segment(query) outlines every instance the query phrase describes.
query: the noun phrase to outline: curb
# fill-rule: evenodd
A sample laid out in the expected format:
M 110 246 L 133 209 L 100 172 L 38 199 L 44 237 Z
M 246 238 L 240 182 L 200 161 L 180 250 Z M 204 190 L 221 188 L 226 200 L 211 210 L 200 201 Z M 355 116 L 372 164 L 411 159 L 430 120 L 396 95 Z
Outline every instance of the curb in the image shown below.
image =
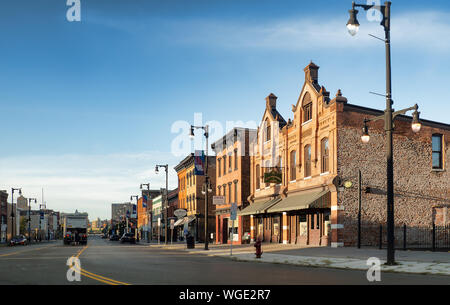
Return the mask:
M 269 261 L 265 260 L 261 260 L 254 258 L 244 258 L 236 256 L 216 255 L 221 257 L 230 259 L 235 261 L 279 264 L 293 265 L 307 267 L 325 268 L 345 270 L 352 270 L 367 271 L 369 268 L 369 266 L 363 266 L 365 267 L 357 266 L 338 266 L 343 263 L 336 262 L 334 263 L 330 261 L 330 258 L 322 257 L 316 259 L 322 259 L 325 261 L 329 261 L 329 263 L 311 263 L 298 261 L 296 262 L 286 260 L 284 261 L 271 260 Z M 433 275 L 446 276 L 450 276 L 450 266 L 447 272 L 440 270 L 418 271 L 409 270 L 405 270 L 399 269 L 405 266 L 417 264 L 427 265 L 428 270 L 431 267 L 439 265 L 439 263 L 425 263 L 405 261 L 399 261 L 399 266 L 387 266 L 381 265 L 381 272 L 401 273 L 412 274 Z M 353 259 L 349 259 L 349 263 L 356 263 L 360 264 L 366 262 L 363 260 Z M 306 258 L 308 257 L 303 257 L 299 256 L 299 258 Z M 383 263 L 385 261 L 380 261 Z

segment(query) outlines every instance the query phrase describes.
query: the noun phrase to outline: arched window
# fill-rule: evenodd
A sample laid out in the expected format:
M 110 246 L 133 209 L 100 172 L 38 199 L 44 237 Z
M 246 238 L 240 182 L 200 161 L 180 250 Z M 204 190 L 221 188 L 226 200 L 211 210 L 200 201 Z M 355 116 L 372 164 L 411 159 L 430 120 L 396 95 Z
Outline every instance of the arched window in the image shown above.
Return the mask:
M 258 165 L 260 164 L 256 165 L 255 176 L 255 187 L 256 189 L 260 189 L 260 165 Z
M 323 138 L 321 141 L 321 172 L 324 173 L 329 171 L 329 151 L 328 138 Z
M 290 178 L 289 176 L 290 181 L 292 181 L 296 180 L 296 152 L 295 150 L 290 152 Z
M 305 167 L 304 177 L 310 177 L 311 175 L 311 147 L 310 145 L 306 145 L 304 149 L 304 169 Z
M 311 97 L 309 93 L 306 93 L 304 97 L 302 102 L 303 118 L 303 122 L 306 122 L 312 119 L 312 101 Z

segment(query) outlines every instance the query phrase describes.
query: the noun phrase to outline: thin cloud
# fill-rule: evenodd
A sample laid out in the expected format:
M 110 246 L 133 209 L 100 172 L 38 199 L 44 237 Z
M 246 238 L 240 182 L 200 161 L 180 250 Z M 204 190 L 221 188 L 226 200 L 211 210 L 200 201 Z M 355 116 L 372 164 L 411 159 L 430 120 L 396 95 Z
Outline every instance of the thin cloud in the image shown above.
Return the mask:
M 381 43 L 368 36 L 368 33 L 384 37 L 384 31 L 377 21 L 369 22 L 362 14 L 359 19 L 361 24 L 360 33 L 353 38 L 349 35 L 345 26 L 347 20 L 334 18 L 328 19 L 320 16 L 316 17 L 271 21 L 263 24 L 215 20 L 208 20 L 174 21 L 168 23 L 170 40 L 181 44 L 198 45 L 227 48 L 275 49 L 293 51 L 317 49 L 370 48 Z M 450 51 L 450 41 L 446 38 L 450 30 L 450 13 L 431 12 L 411 12 L 393 16 L 391 26 L 391 37 L 396 47 L 433 51 Z
M 179 161 L 169 153 L 157 152 L 145 152 L 140 153 L 98 155 L 77 155 L 73 154 L 61 155 L 31 156 L 21 156 L 0 158 L 0 178 L 3 188 L 21 187 L 25 197 L 35 197 L 41 200 L 41 188 L 44 188 L 46 204 L 48 208 L 65 212 L 73 212 L 76 208 L 80 211 L 87 211 L 92 217 L 110 218 L 110 202 L 124 202 L 129 201 L 130 196 L 139 194 L 139 183 L 150 183 L 151 189 L 157 189 L 165 186 L 165 174 L 163 170 L 158 176 L 154 172 L 154 166 L 160 162 L 169 163 L 169 188 L 176 183 L 177 179 L 173 166 Z

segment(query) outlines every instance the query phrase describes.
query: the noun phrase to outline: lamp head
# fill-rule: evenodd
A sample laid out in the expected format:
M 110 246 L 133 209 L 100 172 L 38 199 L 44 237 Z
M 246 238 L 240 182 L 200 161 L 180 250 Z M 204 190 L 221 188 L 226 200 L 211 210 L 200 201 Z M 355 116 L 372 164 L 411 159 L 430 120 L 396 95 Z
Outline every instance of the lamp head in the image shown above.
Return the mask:
M 159 169 L 158 166 L 155 166 L 155 173 L 158 174 L 159 173 Z
M 194 128 L 191 124 L 190 136 L 189 134 L 191 140 L 193 140 L 195 136 L 194 133 Z
M 368 131 L 367 121 L 365 120 L 364 122 L 363 133 L 361 137 L 362 142 L 366 144 L 369 142 L 370 138 Z
M 418 133 L 421 129 L 421 124 L 419 119 L 420 111 L 419 113 L 416 109 L 413 114 L 413 118 L 411 127 L 414 133 Z
M 359 29 L 359 23 L 357 19 L 357 14 L 358 12 L 359 11 L 354 8 L 354 3 L 353 1 L 353 6 L 351 10 L 349 10 L 350 17 L 347 23 L 347 28 L 349 32 L 352 36 L 355 36 L 357 33 Z

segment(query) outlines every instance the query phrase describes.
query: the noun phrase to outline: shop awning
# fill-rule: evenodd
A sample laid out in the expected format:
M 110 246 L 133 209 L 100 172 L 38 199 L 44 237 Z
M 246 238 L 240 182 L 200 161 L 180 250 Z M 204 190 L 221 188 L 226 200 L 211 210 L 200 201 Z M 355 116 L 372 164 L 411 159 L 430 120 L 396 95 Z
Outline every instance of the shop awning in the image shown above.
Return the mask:
M 178 219 L 174 224 L 174 226 L 177 226 L 185 224 L 184 223 L 184 218 L 180 218 L 182 219 Z
M 191 216 L 184 217 L 180 219 L 177 220 L 174 224 L 174 226 L 180 226 L 186 224 L 184 223 L 189 223 L 193 221 L 196 217 L 193 215 L 189 215 Z
M 278 197 L 273 199 L 268 200 L 264 200 L 256 201 L 244 209 L 240 211 L 238 211 L 237 215 L 241 216 L 248 215 L 253 215 L 265 213 L 267 209 L 271 207 L 275 204 L 279 202 L 282 198 Z
M 287 212 L 288 211 L 305 209 L 312 208 L 327 208 L 331 207 L 330 202 L 329 190 L 320 190 L 318 191 L 309 191 L 289 196 L 276 204 L 270 207 L 267 211 L 267 213 Z

